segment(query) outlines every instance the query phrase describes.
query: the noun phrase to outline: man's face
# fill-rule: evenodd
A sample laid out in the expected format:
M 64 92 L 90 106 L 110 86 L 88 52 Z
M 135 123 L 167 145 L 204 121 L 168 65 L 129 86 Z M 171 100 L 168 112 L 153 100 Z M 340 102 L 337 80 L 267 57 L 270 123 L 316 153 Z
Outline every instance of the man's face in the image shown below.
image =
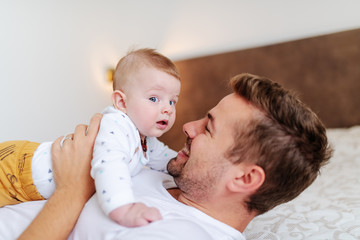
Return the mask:
M 199 201 L 215 195 L 222 189 L 221 185 L 227 180 L 227 172 L 233 165 L 226 157 L 226 153 L 233 144 L 236 128 L 242 121 L 246 122 L 251 119 L 255 109 L 245 100 L 241 97 L 235 94 L 230 94 L 222 99 L 204 118 L 197 121 L 189 122 L 183 126 L 183 131 L 188 137 L 184 148 L 178 154 L 177 158 L 170 161 L 168 165 L 168 172 L 173 176 L 175 181 L 178 186 L 187 197 Z

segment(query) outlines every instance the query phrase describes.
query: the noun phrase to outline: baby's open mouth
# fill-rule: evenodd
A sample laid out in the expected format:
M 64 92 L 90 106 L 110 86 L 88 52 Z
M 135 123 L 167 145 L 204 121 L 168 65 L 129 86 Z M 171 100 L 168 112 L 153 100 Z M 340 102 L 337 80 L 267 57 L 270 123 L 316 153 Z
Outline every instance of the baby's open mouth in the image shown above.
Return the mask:
M 167 121 L 163 120 L 161 121 L 156 122 L 161 125 L 167 125 Z
M 166 120 L 160 120 L 162 121 L 158 121 L 157 124 L 158 128 L 160 128 L 162 130 L 166 128 L 168 124 L 168 121 Z

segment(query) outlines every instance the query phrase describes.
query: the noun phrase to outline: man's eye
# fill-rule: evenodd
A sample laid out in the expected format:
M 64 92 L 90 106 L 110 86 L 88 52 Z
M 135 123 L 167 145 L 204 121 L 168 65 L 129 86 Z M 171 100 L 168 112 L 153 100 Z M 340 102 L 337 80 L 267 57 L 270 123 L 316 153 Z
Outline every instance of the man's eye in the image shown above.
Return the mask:
M 157 102 L 158 100 L 158 98 L 156 97 L 150 97 L 149 100 L 153 102 Z

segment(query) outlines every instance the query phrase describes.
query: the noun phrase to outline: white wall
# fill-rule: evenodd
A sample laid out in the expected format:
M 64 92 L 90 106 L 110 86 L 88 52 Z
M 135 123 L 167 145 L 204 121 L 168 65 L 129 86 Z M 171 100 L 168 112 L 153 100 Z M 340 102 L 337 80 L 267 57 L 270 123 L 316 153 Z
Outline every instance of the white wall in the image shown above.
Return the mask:
M 356 0 L 236 0 L 180 0 L 176 1 L 162 0 L 143 1 L 119 0 L 73 0 L 54 1 L 44 0 L 0 0 L 0 105 L 1 109 L 0 124 L 0 141 L 15 139 L 26 139 L 38 141 L 53 140 L 57 137 L 72 131 L 77 123 L 87 123 L 92 113 L 100 111 L 110 103 L 111 85 L 105 81 L 106 69 L 110 66 L 115 66 L 120 57 L 131 47 L 154 47 L 174 60 L 264 45 L 301 38 L 356 28 L 360 28 L 360 1 Z

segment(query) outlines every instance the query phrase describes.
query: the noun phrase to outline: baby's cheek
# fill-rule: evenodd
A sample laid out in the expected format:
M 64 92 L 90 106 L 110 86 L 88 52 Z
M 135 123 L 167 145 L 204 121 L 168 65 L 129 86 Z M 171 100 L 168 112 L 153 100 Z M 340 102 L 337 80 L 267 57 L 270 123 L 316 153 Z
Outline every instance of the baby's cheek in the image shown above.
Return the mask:
M 173 127 L 176 117 L 175 119 L 175 114 L 174 116 L 171 120 L 170 124 L 169 125 L 169 129 Z

